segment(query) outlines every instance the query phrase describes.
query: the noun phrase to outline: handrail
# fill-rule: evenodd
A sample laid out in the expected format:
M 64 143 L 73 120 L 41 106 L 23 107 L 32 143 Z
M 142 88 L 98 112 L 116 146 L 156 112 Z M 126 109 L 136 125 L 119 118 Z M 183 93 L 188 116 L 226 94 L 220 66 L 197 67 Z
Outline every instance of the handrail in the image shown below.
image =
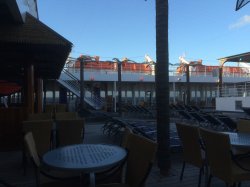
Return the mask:
M 64 76 L 65 75 L 66 75 L 70 78 L 69 80 L 65 80 L 59 79 L 58 82 L 59 82 L 64 86 L 70 90 L 76 95 L 79 97 L 80 97 L 80 80 L 72 74 L 66 69 L 63 69 Z M 97 109 L 103 108 L 102 107 L 105 103 L 105 101 L 100 97 L 93 97 L 92 98 L 92 92 L 88 89 L 85 87 L 84 89 L 85 93 L 90 94 L 91 96 L 91 97 L 86 97 L 86 95 L 85 94 L 84 100 L 93 107 Z
M 63 72 L 68 75 L 68 76 L 74 80 L 78 81 L 80 80 L 76 77 L 65 68 L 63 68 L 62 72 Z

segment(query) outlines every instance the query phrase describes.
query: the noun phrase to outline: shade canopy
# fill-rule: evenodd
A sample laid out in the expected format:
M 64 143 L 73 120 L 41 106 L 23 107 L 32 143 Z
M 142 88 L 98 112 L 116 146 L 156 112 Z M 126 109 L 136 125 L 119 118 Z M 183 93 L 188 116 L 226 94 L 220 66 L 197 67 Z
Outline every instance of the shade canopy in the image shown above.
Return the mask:
M 250 52 L 246 52 L 246 53 L 239 54 L 231 56 L 229 56 L 217 59 L 220 61 L 227 62 L 246 62 L 250 63 Z
M 0 79 L 15 81 L 21 81 L 24 74 L 24 69 L 31 64 L 34 64 L 35 76 L 44 79 L 55 79 L 59 78 L 60 74 L 72 47 L 72 43 L 67 40 L 63 37 L 35 18 L 31 15 L 27 13 L 25 23 L 21 24 L 3 23 L 1 24 L 0 35 Z
M 19 91 L 21 90 L 21 86 L 16 83 L 9 82 L 2 80 L 0 80 L 0 96 L 3 96 L 18 92 Z
M 248 3 L 250 2 L 250 0 L 237 0 L 236 7 L 236 9 L 234 10 L 238 11 L 240 9 Z

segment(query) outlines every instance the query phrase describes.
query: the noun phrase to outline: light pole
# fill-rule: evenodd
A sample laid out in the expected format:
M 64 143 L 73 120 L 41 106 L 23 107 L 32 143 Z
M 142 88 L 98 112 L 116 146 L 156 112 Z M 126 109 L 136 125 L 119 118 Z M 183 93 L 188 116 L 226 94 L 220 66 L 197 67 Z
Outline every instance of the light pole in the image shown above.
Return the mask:
M 121 89 L 121 69 L 122 61 L 121 61 L 117 58 L 113 58 L 113 60 L 117 63 L 118 79 L 118 86 L 117 84 L 118 92 L 118 108 L 119 106 L 118 110 L 120 117 L 122 113 L 122 104 Z M 116 106 L 116 103 L 115 104 Z

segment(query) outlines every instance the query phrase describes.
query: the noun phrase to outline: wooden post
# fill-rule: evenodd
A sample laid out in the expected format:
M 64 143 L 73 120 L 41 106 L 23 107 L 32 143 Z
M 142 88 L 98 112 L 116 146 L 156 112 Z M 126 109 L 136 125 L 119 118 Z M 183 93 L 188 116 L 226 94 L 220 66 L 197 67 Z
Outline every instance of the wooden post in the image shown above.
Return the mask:
M 25 95 L 24 102 L 27 107 L 28 114 L 29 113 L 34 113 L 34 67 L 35 66 L 31 65 L 26 68 L 26 79 L 25 86 L 26 84 L 25 91 Z
M 36 111 L 37 113 L 41 113 L 43 110 L 43 80 L 41 78 L 37 78 L 36 81 L 36 91 L 35 89 L 36 95 Z

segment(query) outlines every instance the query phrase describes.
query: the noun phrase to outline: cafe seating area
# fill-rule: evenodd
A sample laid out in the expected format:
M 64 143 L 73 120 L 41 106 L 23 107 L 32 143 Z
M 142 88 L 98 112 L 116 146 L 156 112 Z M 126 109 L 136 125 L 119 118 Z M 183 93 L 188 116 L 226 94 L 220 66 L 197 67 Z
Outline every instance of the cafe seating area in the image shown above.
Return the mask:
M 245 131 L 230 132 L 226 131 L 220 131 L 209 128 L 201 127 L 193 124 L 181 123 L 176 123 L 177 131 L 180 138 L 181 139 L 183 164 L 180 176 L 180 180 L 182 180 L 185 167 L 187 163 L 198 168 L 199 168 L 199 179 L 198 186 L 201 186 L 201 176 L 203 173 L 205 180 L 205 184 L 208 186 L 213 186 L 212 182 L 212 178 L 216 178 L 222 181 L 228 186 L 240 186 L 242 183 L 250 180 L 250 159 L 249 155 L 250 145 L 250 134 Z M 244 125 L 249 126 L 250 125 L 249 120 L 244 120 Z M 242 123 L 241 119 L 239 119 L 238 124 Z
M 146 186 L 150 187 L 159 186 L 159 187 L 168 186 L 178 187 L 185 186 L 189 187 L 198 185 L 198 182 L 200 169 L 191 165 L 187 162 L 185 168 L 182 180 L 180 180 L 180 176 L 182 171 L 183 165 L 183 156 L 182 151 L 175 151 L 171 153 L 171 168 L 168 176 L 161 175 L 158 167 L 156 162 L 154 162 L 152 169 L 146 181 Z M 20 152 L 12 152 L 6 153 L 2 152 L 0 155 L 0 171 L 1 175 L 0 179 L 15 186 L 24 186 L 31 187 L 36 185 L 36 179 L 34 175 L 34 170 L 32 166 L 32 162 L 28 161 L 27 170 L 24 176 L 22 165 L 22 156 Z M 85 123 L 85 128 L 84 143 L 88 144 L 92 143 L 96 144 L 101 143 L 113 144 L 122 145 L 121 142 L 122 137 L 121 135 L 115 139 L 105 135 L 102 132 L 104 122 L 92 122 L 90 123 Z M 225 182 L 221 180 L 214 176 L 211 182 L 211 186 L 225 186 Z M 200 182 L 201 186 L 205 186 L 205 181 L 206 179 L 204 173 L 202 173 Z M 250 185 L 250 182 L 246 181 L 247 182 L 242 182 L 241 186 L 245 187 Z M 125 145 L 127 143 L 122 143 Z M 64 183 L 67 184 L 67 182 Z
M 49 178 L 59 180 L 61 176 L 51 176 L 51 172 L 54 168 L 50 168 L 48 163 L 54 164 L 58 163 L 55 170 L 64 171 L 58 168 L 63 167 L 67 172 L 72 171 L 79 174 L 73 178 L 76 180 L 83 186 L 86 180 L 89 186 L 95 186 L 95 178 L 91 175 L 92 169 L 87 169 L 92 167 L 92 165 L 98 176 L 101 176 L 105 167 L 107 161 L 112 163 L 121 156 L 116 155 L 116 149 L 119 147 L 108 148 L 112 145 L 104 144 L 88 144 L 81 142 L 71 142 L 70 146 L 59 145 L 59 148 L 52 148 L 44 153 L 39 155 L 36 142 L 38 137 L 34 138 L 35 131 L 25 128 L 24 143 L 35 169 L 35 181 L 37 186 L 40 186 L 41 182 L 40 177 L 40 173 Z M 135 134 L 131 131 L 127 131 L 130 132 L 122 139 L 123 148 L 127 148 L 120 151 L 129 152 L 128 156 L 124 155 L 120 158 L 126 158 L 126 172 L 125 183 L 134 186 L 142 185 L 145 182 L 154 162 L 157 148 L 157 143 L 150 140 L 140 135 Z M 39 123 L 43 122 L 51 128 L 51 124 L 49 120 L 34 121 Z M 86 171 L 90 178 L 86 179 L 85 173 L 80 172 L 80 171 Z M 105 159 L 111 156 L 112 158 L 110 161 Z M 43 170 L 44 164 L 48 171 Z M 69 132 L 70 136 L 74 137 L 74 135 Z M 82 169 L 80 170 L 77 168 L 81 167 L 83 163 Z M 65 164 L 60 165 L 61 161 Z M 70 157 L 70 155 L 75 155 L 74 157 Z M 101 183 L 99 179 L 98 177 L 98 183 Z M 62 178 L 63 181 L 68 179 Z M 55 152 L 55 156 L 53 156 L 53 152 Z M 100 164 L 105 164 L 102 166 L 98 165 Z M 57 131 L 60 132 L 60 127 Z M 86 169 L 83 168 L 86 164 Z M 52 183 L 56 186 L 55 182 Z M 112 149 L 112 153 L 108 153 L 111 151 Z M 53 159 L 57 159 L 54 162 Z M 72 178 L 67 177 L 71 180 Z M 27 126 L 29 125 L 23 123 Z M 88 156 L 88 151 L 90 155 Z M 119 183 L 117 183 L 118 187 Z
M 57 109 L 55 104 L 48 107 L 47 111 L 36 113 L 28 114 L 27 119 L 22 121 L 23 143 L 23 148 L 21 152 L 17 152 L 14 157 L 19 156 L 15 160 L 15 169 L 14 175 L 5 170 L 13 170 L 12 166 L 7 168 L 2 167 L 6 173 L 7 177 L 0 177 L 3 181 L 14 186 L 37 186 L 43 180 L 52 182 L 55 186 L 58 181 L 52 181 L 55 179 L 60 179 L 58 184 L 61 186 L 71 183 L 77 186 L 97 186 L 106 183 L 114 182 L 119 183 L 121 177 L 122 169 L 129 161 L 129 153 L 126 160 L 110 170 L 95 173 L 95 185 L 88 174 L 82 174 L 74 171 L 66 172 L 62 171 L 56 172 L 51 168 L 47 172 L 48 166 L 44 167 L 43 158 L 46 154 L 54 150 L 70 146 L 81 145 L 86 145 L 90 143 L 99 144 L 107 143 L 121 147 L 128 150 L 129 144 L 126 139 L 122 138 L 124 133 L 128 132 L 140 137 L 156 146 L 157 138 L 156 119 L 127 116 L 118 117 L 107 113 L 103 114 L 106 120 L 95 122 L 87 121 L 83 118 L 79 117 L 76 112 L 69 112 L 64 109 Z M 231 142 L 237 141 L 239 133 L 249 133 L 250 118 L 234 118 L 227 114 L 204 111 L 197 108 L 196 109 L 171 110 L 171 114 L 170 129 L 171 170 L 168 176 L 161 175 L 156 160 L 151 158 L 150 164 L 147 166 L 149 175 L 145 179 L 146 186 L 177 186 L 203 186 L 210 183 L 210 186 L 223 186 L 227 183 L 232 185 L 237 184 L 242 181 L 241 186 L 246 186 L 250 184 L 248 181 L 248 173 L 250 173 L 250 164 L 246 164 L 249 153 L 245 151 L 249 137 L 241 135 L 244 140 L 240 146 L 232 146 L 232 158 L 241 159 L 233 165 L 232 174 L 240 163 L 239 171 L 245 176 L 229 174 L 225 178 L 217 173 L 213 173 L 207 161 L 206 143 L 201 141 L 202 138 L 200 130 L 204 129 L 210 132 L 221 133 L 223 132 Z M 218 124 L 206 121 L 198 122 L 198 120 L 176 117 L 181 115 L 182 111 L 190 116 L 196 114 L 205 119 L 204 115 L 210 115 L 220 122 Z M 135 157 L 142 161 L 145 156 L 138 156 L 136 153 Z M 135 163 L 131 165 L 132 171 L 142 173 L 132 167 Z M 133 149 L 138 150 L 144 146 L 139 146 Z M 35 150 L 29 144 L 36 145 Z M 24 176 L 25 180 L 20 180 L 20 176 Z M 236 161 L 231 160 L 230 165 Z M 15 178 L 16 182 L 9 180 Z M 132 180 L 136 179 L 128 179 L 127 183 Z M 0 163 L 0 166 L 8 163 Z M 150 155 L 147 152 L 143 155 Z M 34 162 L 34 158 L 39 160 Z M 152 168 L 148 166 L 152 164 Z M 131 175 L 136 177 L 136 174 Z

